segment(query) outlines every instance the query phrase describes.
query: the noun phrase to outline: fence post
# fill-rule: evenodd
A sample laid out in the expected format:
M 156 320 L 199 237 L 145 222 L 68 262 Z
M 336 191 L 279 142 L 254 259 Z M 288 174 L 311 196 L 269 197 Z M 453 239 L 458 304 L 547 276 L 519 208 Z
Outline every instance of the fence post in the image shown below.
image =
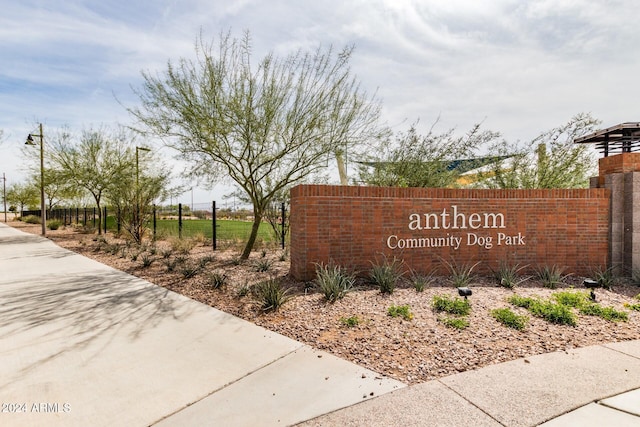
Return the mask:
M 87 214 L 87 209 L 85 205 L 84 209 L 83 220 L 83 226 L 85 226 L 86 228 Z
M 119 208 L 118 206 L 116 215 L 117 229 L 117 233 L 120 234 L 121 228 L 121 224 L 120 220 L 121 216 L 120 206 Z
M 281 207 L 281 238 L 282 242 L 281 242 L 283 251 L 285 248 L 285 214 L 286 216 L 285 208 L 285 204 L 286 203 L 282 202 Z
M 182 239 L 182 203 L 179 203 L 178 206 L 178 223 L 179 239 Z
M 155 242 L 156 238 L 157 223 L 156 212 L 156 204 L 153 204 L 153 239 Z
M 216 230 L 217 226 L 216 221 L 216 203 L 214 200 L 212 203 L 212 247 L 214 251 L 216 250 L 217 246 L 217 237 Z
M 93 227 L 95 230 L 96 226 L 96 207 L 93 207 Z
M 106 205 L 103 209 L 104 227 L 104 233 L 106 236 L 107 230 L 107 208 Z

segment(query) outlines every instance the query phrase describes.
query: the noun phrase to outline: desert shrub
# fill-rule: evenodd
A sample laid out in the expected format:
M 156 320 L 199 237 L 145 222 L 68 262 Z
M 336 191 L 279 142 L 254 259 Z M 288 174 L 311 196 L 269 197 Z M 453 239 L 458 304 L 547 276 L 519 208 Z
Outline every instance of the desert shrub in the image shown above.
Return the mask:
M 273 263 L 269 260 L 265 258 L 264 258 L 257 260 L 254 266 L 256 272 L 268 272 L 272 267 Z
M 145 268 L 150 267 L 154 261 L 154 259 L 151 255 L 145 254 L 141 257 L 142 267 Z
M 459 315 L 468 315 L 471 309 L 470 302 L 467 300 L 461 299 L 457 297 L 453 298 L 453 299 L 446 295 L 437 295 L 433 297 L 432 307 L 438 312 L 445 312 L 450 314 Z
M 206 266 L 214 260 L 213 256 L 209 255 L 208 255 L 198 259 L 198 264 L 202 269 L 206 268 Z
M 213 289 L 217 289 L 221 288 L 227 284 L 228 276 L 223 272 L 215 271 L 208 274 L 207 281 L 208 286 Z
M 581 314 L 600 317 L 606 320 L 615 322 L 618 321 L 628 321 L 628 314 L 625 312 L 616 310 L 612 307 L 603 307 L 598 304 L 590 303 L 591 304 L 586 304 L 580 307 L 579 310 Z
M 466 287 L 475 279 L 475 275 L 473 271 L 481 262 L 471 263 L 472 262 L 458 264 L 453 260 L 450 262 L 443 259 L 442 260 L 450 274 L 450 279 L 454 287 Z
M 523 277 L 519 273 L 528 266 L 521 266 L 517 263 L 512 265 L 505 261 L 501 261 L 498 268 L 494 273 L 494 275 L 498 283 L 498 285 L 507 288 L 512 289 L 521 283 L 529 279 L 529 276 Z
M 564 268 L 554 264 L 550 266 L 544 266 L 536 269 L 536 274 L 539 280 L 542 282 L 543 286 L 551 289 L 555 289 L 558 285 L 562 284 L 565 279 L 572 274 L 563 275 Z
M 22 221 L 29 224 L 40 224 L 41 222 L 41 218 L 37 216 L 33 215 L 29 215 L 23 218 L 22 217 Z
M 543 319 L 551 323 L 564 325 L 575 326 L 577 323 L 577 318 L 569 306 L 555 302 L 542 300 L 538 298 L 524 297 L 514 295 L 507 300 L 512 304 L 519 307 L 525 308 L 534 315 Z
M 180 274 L 186 279 L 188 279 L 194 277 L 199 273 L 201 269 L 199 265 L 189 262 L 185 262 L 180 268 Z
M 398 280 L 403 276 L 402 267 L 402 261 L 401 261 L 394 257 L 391 262 L 384 256 L 384 260 L 381 264 L 372 262 L 372 267 L 369 273 L 370 280 L 378 287 L 382 293 L 392 294 L 395 289 Z
M 322 293 L 327 301 L 332 303 L 343 298 L 346 294 L 352 290 L 355 283 L 355 274 L 350 273 L 344 268 L 335 264 L 330 262 L 329 264 L 316 264 L 316 274 L 315 283 Z
M 613 271 L 613 267 L 608 268 L 604 269 L 599 267 L 592 271 L 593 279 L 597 282 L 599 287 L 610 290 L 615 283 L 615 277 Z
M 524 316 L 518 315 L 508 308 L 501 308 L 499 309 L 495 309 L 490 312 L 493 317 L 502 324 L 506 326 L 520 331 L 524 330 L 528 321 L 528 317 Z
M 274 279 L 271 279 L 254 285 L 254 295 L 262 311 L 278 311 L 291 297 L 288 289 L 283 288 L 280 282 Z
M 576 292 L 568 291 L 558 292 L 552 294 L 552 298 L 558 303 L 566 306 L 571 307 L 577 308 L 587 303 L 589 299 L 589 294 L 586 292 L 574 291 Z
M 409 321 L 413 319 L 414 316 L 410 309 L 410 305 L 403 305 L 399 306 L 393 305 L 387 309 L 387 314 L 392 317 L 401 317 L 404 319 Z
M 189 254 L 192 249 L 196 246 L 197 242 L 195 239 L 191 238 L 180 239 L 178 238 L 172 238 L 168 240 L 173 252 L 177 252 L 177 253 L 185 255 Z
M 354 327 L 360 324 L 360 320 L 356 315 L 347 318 L 343 317 L 342 316 L 339 320 L 341 324 L 347 327 Z
M 465 329 L 469 326 L 469 322 L 467 319 L 459 317 L 445 317 L 437 319 L 441 322 L 446 326 L 455 329 L 461 330 Z
M 412 271 L 410 280 L 413 287 L 417 292 L 424 292 L 425 288 L 431 286 L 435 279 L 434 273 L 422 274 L 417 273 L 414 271 Z
M 62 225 L 62 222 L 54 219 L 55 220 L 51 220 L 47 221 L 47 227 L 51 230 L 55 230 L 59 229 Z
M 247 296 L 250 292 L 251 291 L 251 287 L 247 284 L 245 282 L 245 284 L 239 287 L 236 293 L 236 295 L 240 298 Z
M 629 309 L 632 310 L 636 311 L 640 311 L 640 303 L 634 304 L 625 303 L 624 306 Z
M 166 259 L 170 258 L 173 253 L 173 250 L 171 249 L 167 249 L 162 251 L 161 250 L 161 254 L 162 258 Z

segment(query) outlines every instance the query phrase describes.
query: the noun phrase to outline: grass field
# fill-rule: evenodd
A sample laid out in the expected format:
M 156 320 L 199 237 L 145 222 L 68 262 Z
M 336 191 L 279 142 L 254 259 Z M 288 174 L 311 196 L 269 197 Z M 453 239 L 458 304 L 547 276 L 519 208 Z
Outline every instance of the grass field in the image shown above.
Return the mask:
M 217 240 L 248 240 L 251 231 L 252 223 L 244 221 L 224 220 L 217 220 Z M 183 220 L 182 233 L 183 237 L 187 237 L 202 234 L 208 239 L 211 239 L 213 233 L 211 220 Z M 157 220 L 157 234 L 161 236 L 178 236 L 178 220 Z M 275 240 L 270 224 L 262 223 L 259 230 L 258 237 L 258 241 L 270 242 Z

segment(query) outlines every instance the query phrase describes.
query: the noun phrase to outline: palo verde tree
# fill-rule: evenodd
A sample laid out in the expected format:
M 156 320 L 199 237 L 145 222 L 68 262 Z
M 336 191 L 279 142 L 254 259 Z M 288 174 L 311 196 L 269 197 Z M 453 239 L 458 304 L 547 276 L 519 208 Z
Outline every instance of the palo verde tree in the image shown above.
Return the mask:
M 254 220 L 251 233 L 240 258 L 247 259 L 254 245 L 263 216 L 271 201 L 284 188 L 300 182 L 306 177 L 327 166 L 328 158 L 340 154 L 349 146 L 360 142 L 377 131 L 376 126 L 379 115 L 379 104 L 362 90 L 348 66 L 354 48 L 348 47 L 336 52 L 331 48 L 295 53 L 280 59 L 271 53 L 254 64 L 249 34 L 238 40 L 227 33 L 221 35 L 216 48 L 199 37 L 196 43 L 196 60 L 181 59 L 176 63 L 169 62 L 166 70 L 160 76 L 143 72 L 144 84 L 136 92 L 141 102 L 141 106 L 128 109 L 142 125 L 142 130 L 162 138 L 179 153 L 179 157 L 188 162 L 192 176 L 212 180 L 227 176 L 246 194 L 253 207 Z
M 594 132 L 599 122 L 589 114 L 581 113 L 571 118 L 567 123 L 542 133 L 537 137 L 520 147 L 515 147 L 503 141 L 492 147 L 492 151 L 510 158 L 503 162 L 494 164 L 492 172 L 492 177 L 485 181 L 484 185 L 494 188 L 583 188 L 588 187 L 590 178 L 595 170 L 595 157 L 591 147 L 585 144 L 573 144 L 575 138 Z
M 369 151 L 376 154 L 363 157 L 359 164 L 359 180 L 368 185 L 410 187 L 454 187 L 460 174 L 452 165 L 455 161 L 472 157 L 476 149 L 483 145 L 496 140 L 500 135 L 494 132 L 481 130 L 480 125 L 474 125 L 464 136 L 456 136 L 453 129 L 440 134 L 434 132 L 435 123 L 426 135 L 420 135 L 413 124 L 406 133 L 398 133 L 394 139 L 388 138 L 382 139 Z
M 49 149 L 49 157 L 52 164 L 60 174 L 60 178 L 68 181 L 91 194 L 96 205 L 99 215 L 99 223 L 102 223 L 102 202 L 106 192 L 114 183 L 124 182 L 126 178 L 135 173 L 135 157 L 131 154 L 130 143 L 132 137 L 123 130 L 111 131 L 104 129 L 90 129 L 82 131 L 78 138 L 67 132 L 62 132 L 52 139 Z
M 22 216 L 25 206 L 36 206 L 39 202 L 40 193 L 38 188 L 39 187 L 31 183 L 14 183 L 6 190 L 6 199 L 8 203 L 18 206 L 20 211 L 20 216 Z
M 121 180 L 112 183 L 106 190 L 105 195 L 111 204 L 116 208 L 119 222 L 132 239 L 137 243 L 141 243 L 148 228 L 148 223 L 152 217 L 154 204 L 165 200 L 172 196 L 178 196 L 184 189 L 170 187 L 171 176 L 170 169 L 156 160 L 153 156 L 146 152 L 142 152 L 141 160 L 137 168 L 132 168 L 128 174 L 123 174 Z M 131 152 L 131 156 L 135 156 L 134 147 Z

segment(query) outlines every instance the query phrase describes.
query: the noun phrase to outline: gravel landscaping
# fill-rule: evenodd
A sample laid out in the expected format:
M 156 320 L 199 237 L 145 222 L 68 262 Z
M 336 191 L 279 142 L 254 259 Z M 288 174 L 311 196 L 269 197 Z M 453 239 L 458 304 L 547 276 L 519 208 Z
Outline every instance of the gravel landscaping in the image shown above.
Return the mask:
M 258 249 L 245 263 L 238 263 L 239 248 L 213 252 L 210 246 L 193 241 L 193 248 L 175 241 L 138 248 L 108 234 L 105 241 L 92 234 L 85 234 L 68 228 L 48 232 L 48 237 L 61 246 L 292 338 L 406 383 L 415 384 L 456 373 L 522 357 L 585 346 L 640 338 L 640 313 L 624 305 L 639 304 L 640 287 L 618 281 L 611 290 L 596 289 L 596 303 L 628 314 L 627 321 L 609 321 L 600 317 L 581 314 L 578 309 L 571 309 L 577 319 L 576 327 L 552 323 L 523 308 L 512 305 L 506 300 L 513 295 L 550 299 L 558 291 L 589 292 L 581 286 L 584 278 L 571 276 L 557 289 L 545 289 L 537 280 L 529 279 L 513 289 L 498 287 L 494 279 L 486 277 L 477 278 L 469 284 L 474 294 L 469 298 L 471 313 L 465 316 L 457 316 L 433 310 L 434 296 L 457 298 L 457 291 L 446 277 L 439 277 L 421 292 L 417 292 L 408 281 L 402 281 L 392 294 L 383 294 L 372 284 L 359 279 L 354 290 L 334 303 L 327 303 L 312 283 L 295 282 L 288 277 L 289 263 L 287 254 L 276 248 Z M 290 289 L 291 298 L 277 311 L 264 312 L 256 301 L 251 290 L 254 285 L 274 278 Z M 513 313 L 528 318 L 522 331 L 502 325 L 492 314 L 492 310 L 509 307 Z M 8 225 L 38 235 L 41 226 L 12 221 Z M 460 325 L 460 320 L 468 322 L 467 328 L 458 329 L 446 323 Z

